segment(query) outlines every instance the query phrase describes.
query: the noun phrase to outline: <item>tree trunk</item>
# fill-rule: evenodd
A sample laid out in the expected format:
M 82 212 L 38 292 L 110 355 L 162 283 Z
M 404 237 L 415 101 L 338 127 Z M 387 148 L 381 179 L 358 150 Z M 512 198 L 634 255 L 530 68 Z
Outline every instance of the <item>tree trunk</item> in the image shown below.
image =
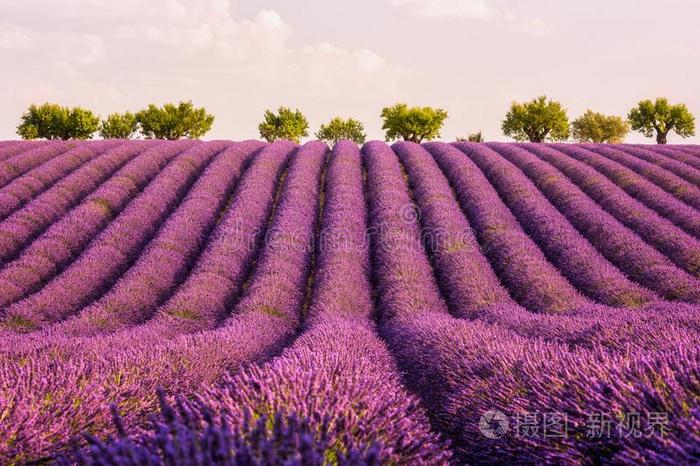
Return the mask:
M 667 133 L 663 132 L 659 132 L 658 131 L 656 141 L 657 139 L 657 144 L 667 144 Z

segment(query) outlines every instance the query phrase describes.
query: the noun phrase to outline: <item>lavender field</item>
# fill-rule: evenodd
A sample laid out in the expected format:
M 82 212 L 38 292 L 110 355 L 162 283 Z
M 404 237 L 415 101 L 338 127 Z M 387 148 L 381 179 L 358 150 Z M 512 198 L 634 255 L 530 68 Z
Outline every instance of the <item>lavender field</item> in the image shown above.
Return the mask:
M 405 464 L 700 464 L 700 146 L 674 146 L 475 143 L 340 143 L 331 149 L 322 142 L 139 141 L 0 141 L 0 464 L 46 463 L 99 465 L 216 464 L 324 465 Z

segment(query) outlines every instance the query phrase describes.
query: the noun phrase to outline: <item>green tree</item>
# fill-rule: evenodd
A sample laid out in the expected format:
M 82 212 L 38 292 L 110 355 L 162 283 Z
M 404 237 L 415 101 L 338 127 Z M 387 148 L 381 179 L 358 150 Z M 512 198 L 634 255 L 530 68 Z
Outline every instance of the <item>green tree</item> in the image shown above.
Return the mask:
M 138 130 L 138 122 L 136 117 L 137 116 L 130 112 L 126 112 L 122 114 L 118 113 L 110 114 L 107 118 L 102 121 L 100 128 L 100 135 L 105 139 L 129 139 L 133 137 Z
M 150 104 L 147 109 L 137 112 L 136 119 L 140 125 L 142 134 L 148 139 L 161 139 L 176 140 L 182 138 L 196 139 L 201 137 L 210 130 L 214 121 L 214 116 L 207 113 L 205 108 L 195 108 L 191 101 L 182 101 L 177 105 L 168 103 L 160 107 Z
M 407 141 L 419 143 L 425 140 L 429 140 L 440 137 L 440 131 L 445 121 L 448 117 L 448 113 L 443 109 L 427 107 L 409 107 L 403 103 L 398 103 L 391 107 L 387 107 L 382 110 L 381 116 L 384 121 L 382 129 L 386 131 L 386 142 L 401 138 Z
M 297 109 L 293 110 L 287 107 L 279 107 L 277 115 L 270 110 L 266 110 L 263 121 L 258 127 L 261 137 L 270 142 L 278 140 L 287 140 L 299 143 L 302 137 L 308 136 L 308 121 L 301 111 Z
M 569 123 L 566 111 L 559 102 L 548 100 L 546 96 L 541 96 L 531 101 L 523 103 L 513 102 L 502 124 L 502 129 L 504 134 L 516 140 L 540 143 L 546 140 L 561 141 L 568 139 L 569 135 Z
M 315 133 L 316 138 L 327 142 L 333 146 L 342 140 L 349 140 L 362 145 L 366 140 L 366 136 L 363 125 L 360 121 L 350 118 L 346 120 L 339 117 L 334 117 L 329 123 L 321 125 L 319 131 Z
M 656 134 L 656 140 L 658 144 L 666 144 L 668 133 L 674 131 L 680 136 L 684 138 L 695 135 L 695 118 L 687 108 L 685 104 L 681 104 L 671 105 L 666 98 L 657 98 L 655 102 L 648 100 L 641 101 L 636 107 L 631 110 L 628 116 L 629 121 L 633 130 L 641 132 L 645 137 L 652 137 Z
M 51 103 L 46 103 L 39 106 L 32 104 L 21 117 L 21 122 L 17 129 L 17 134 L 26 139 L 61 139 L 65 140 L 72 139 L 90 139 L 94 133 L 98 130 L 100 119 L 89 110 L 79 107 L 70 108 Z
M 606 143 L 615 144 L 622 143 L 630 130 L 630 124 L 621 117 L 604 115 L 600 113 L 588 110 L 583 114 L 572 122 L 572 133 L 575 140 L 582 143 L 590 142 L 595 143 Z
M 460 142 L 484 143 L 482 142 L 484 142 L 482 131 L 478 131 L 480 132 L 469 134 L 466 138 L 464 137 L 457 137 L 456 141 Z

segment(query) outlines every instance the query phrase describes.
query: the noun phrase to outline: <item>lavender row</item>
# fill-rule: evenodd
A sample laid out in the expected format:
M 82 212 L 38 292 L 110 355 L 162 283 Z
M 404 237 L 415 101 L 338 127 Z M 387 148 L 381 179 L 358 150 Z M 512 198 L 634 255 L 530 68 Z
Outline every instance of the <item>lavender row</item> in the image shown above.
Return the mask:
M 42 141 L 1 141 L 2 147 L 0 147 L 0 162 L 1 162 L 21 153 L 22 152 L 27 151 L 39 145 L 45 143 Z
M 676 198 L 642 176 L 621 164 L 592 151 L 575 146 L 562 144 L 553 146 L 561 152 L 592 167 L 607 177 L 628 194 L 651 209 L 662 215 L 690 234 L 700 238 L 700 217 L 695 209 Z
M 698 157 L 700 157 L 700 146 L 696 145 L 677 145 L 673 147 L 675 147 L 684 152 L 692 155 Z
M 90 191 L 100 180 L 114 174 L 86 198 L 83 202 L 65 214 L 23 250 L 18 258 L 0 270 L 0 283 L 4 291 L 0 299 L 0 306 L 6 306 L 37 290 L 40 286 L 58 273 L 79 256 L 88 244 L 161 170 L 167 163 L 183 150 L 192 144 L 177 144 L 164 146 L 159 144 L 139 154 L 138 146 L 134 145 L 113 151 L 94 161 L 95 165 L 91 167 L 93 177 L 90 172 L 77 173 L 56 187 L 55 203 L 44 197 L 54 196 L 53 190 L 40 197 L 28 207 L 35 210 L 25 212 L 8 225 L 3 224 L 4 231 L 23 226 L 23 219 L 30 218 L 37 219 L 41 209 L 48 209 L 48 215 L 58 216 L 60 209 L 65 206 L 66 198 L 61 192 L 70 192 L 81 195 Z M 51 220 L 51 216 L 46 216 L 35 228 Z M 112 174 L 119 166 L 123 168 Z
M 0 236 L 7 240 L 0 243 L 0 261 L 7 261 L 19 254 L 23 247 L 40 234 L 50 225 L 60 218 L 118 170 L 140 152 L 141 146 L 134 144 L 128 144 L 92 160 L 57 183 L 0 223 Z M 121 183 L 128 187 L 129 179 L 124 179 Z M 172 152 L 166 149 L 166 153 Z
M 455 147 L 442 143 L 427 143 L 426 147 L 449 180 L 466 215 L 474 229 L 485 254 L 494 269 L 515 300 L 527 308 L 537 312 L 562 312 L 591 303 L 576 290 L 576 289 L 547 259 L 541 250 L 524 231 L 511 212 L 503 203 L 498 194 L 477 166 L 463 153 Z
M 655 302 L 640 308 L 631 309 L 623 308 L 614 309 L 606 306 L 598 305 L 584 307 L 562 314 L 549 315 L 532 313 L 519 307 L 504 305 L 481 310 L 470 315 L 471 319 L 503 328 L 513 332 L 523 337 L 562 344 L 569 348 L 603 349 L 608 352 L 622 354 L 629 353 L 660 352 L 674 349 L 688 341 L 700 339 L 700 310 L 699 306 L 683 303 Z
M 682 178 L 696 186 L 700 186 L 700 171 L 682 162 L 674 160 L 660 153 L 658 149 L 653 150 L 627 145 L 623 145 L 620 150 L 625 152 L 655 165 L 672 173 L 681 178 Z
M 598 153 L 629 168 L 648 179 L 690 206 L 700 210 L 700 188 L 684 179 L 654 164 L 636 157 L 623 151 L 604 145 L 579 145 L 577 147 Z
M 565 175 L 600 206 L 597 210 L 605 210 L 633 233 L 665 255 L 681 268 L 695 276 L 700 276 L 700 240 L 696 239 L 632 198 L 602 175 L 585 164 L 569 158 L 562 157 L 562 153 L 545 146 L 523 146 L 533 154 L 557 169 L 551 173 L 561 173 Z M 653 257 L 653 249 L 637 239 L 635 246 L 645 251 L 649 258 Z M 661 261 L 660 257 L 646 264 L 646 268 Z M 585 216 L 585 210 L 577 208 L 574 213 Z M 669 269 L 666 273 L 670 276 L 678 274 Z M 585 223 L 577 227 L 583 231 Z M 617 262 L 621 268 L 627 264 Z M 614 221 L 605 227 L 612 228 Z
M 20 176 L 34 168 L 48 161 L 66 151 L 82 145 L 85 147 L 84 143 L 61 141 L 49 141 L 34 147 L 27 151 L 23 151 L 4 160 L 0 161 L 0 187 L 4 186 L 14 179 Z
M 378 463 L 445 464 L 448 457 L 444 448 L 430 431 L 427 419 L 415 400 L 403 390 L 391 355 L 373 330 L 371 288 L 369 282 L 368 253 L 365 243 L 365 212 L 359 151 L 355 144 L 340 143 L 333 149 L 326 176 L 326 194 L 321 226 L 323 233 L 334 236 L 321 243 L 324 247 L 319 250 L 318 266 L 306 332 L 277 358 L 261 366 L 254 366 L 199 395 L 197 405 L 225 415 L 229 425 L 241 426 L 247 410 L 255 417 L 262 416 L 269 419 L 291 414 L 307 421 L 314 437 L 328 433 L 332 436 L 330 454 L 339 457 L 353 447 L 361 451 L 372 450 Z
M 4 218 L 69 174 L 97 156 L 110 149 L 116 148 L 120 143 L 110 141 L 103 144 L 81 145 L 55 157 L 46 163 L 13 180 L 0 190 L 0 218 Z
M 557 208 L 552 205 L 541 191 L 511 161 L 522 168 L 519 157 L 524 157 L 528 162 L 536 158 L 516 147 L 496 145 L 474 147 L 467 144 L 456 144 L 460 149 L 481 169 L 524 229 L 565 277 L 580 290 L 597 302 L 618 307 L 638 307 L 659 297 L 631 281 L 598 251 L 604 251 L 607 244 L 582 235 Z M 562 176 L 556 177 L 556 173 L 548 173 L 547 183 L 552 184 L 562 183 L 561 190 L 575 193 L 579 190 Z M 524 172 L 529 173 L 533 165 L 528 165 Z M 579 206 L 578 212 L 584 211 Z
M 97 301 L 80 311 L 80 314 L 57 325 L 50 330 L 62 336 L 68 337 L 111 332 L 136 325 L 148 319 L 155 308 L 169 297 L 174 289 L 183 281 L 193 262 L 198 256 L 248 161 L 262 146 L 261 142 L 251 141 L 232 145 L 217 155 L 200 176 L 185 198 L 141 253 L 137 261 L 114 285 L 109 291 Z
M 618 211 L 619 216 L 626 214 L 633 215 L 626 194 L 609 189 L 611 185 L 603 183 L 604 177 L 582 163 L 563 157 L 561 153 L 544 146 L 527 146 L 528 150 L 494 143 L 489 145 L 522 170 L 581 233 L 609 260 L 637 282 L 671 300 L 678 299 L 691 302 L 700 302 L 700 296 L 697 292 L 697 279 L 679 268 L 665 256 L 642 240 L 639 236 L 616 220 L 611 214 Z M 686 234 L 686 250 L 692 250 L 694 239 Z M 584 193 L 581 189 L 597 200 L 598 204 Z M 605 210 L 599 206 L 607 201 Z
M 382 278 L 376 282 L 380 324 L 385 321 L 397 318 L 409 317 L 413 314 L 430 310 L 447 313 L 447 307 L 440 295 L 436 284 L 431 266 L 426 257 L 419 226 L 416 217 L 404 214 L 407 206 L 413 207 L 412 200 L 406 188 L 398 158 L 388 145 L 373 140 L 362 147 L 364 165 L 367 173 L 367 195 L 370 200 L 369 218 L 373 253 L 373 276 Z M 407 301 L 411 305 L 403 307 L 396 305 L 400 301 Z M 404 295 L 410 291 L 410 296 Z
M 450 187 L 430 156 L 418 146 L 408 143 L 397 143 L 394 148 L 406 167 L 421 214 L 423 230 L 440 233 L 426 235 L 432 238 L 439 237 L 439 241 L 427 243 L 432 249 L 435 272 L 439 280 L 443 280 L 450 285 L 441 287 L 443 294 L 447 296 L 450 311 L 456 315 L 480 320 L 508 328 L 524 336 L 561 342 L 573 347 L 598 345 L 614 351 L 626 351 L 631 345 L 638 350 L 673 348 L 680 338 L 688 338 L 700 332 L 700 314 L 694 306 L 683 304 L 657 303 L 637 309 L 611 309 L 604 306 L 587 306 L 562 315 L 545 315 L 531 313 L 505 300 L 470 306 L 470 294 L 461 290 L 476 283 L 483 287 L 489 286 L 481 282 L 483 274 L 488 273 L 482 269 L 473 270 L 474 264 L 480 259 L 453 247 L 440 248 L 442 244 L 455 244 L 447 239 L 461 231 L 471 232 L 466 225 L 451 227 L 450 223 L 436 219 L 459 216 L 451 214 L 457 206 L 451 199 Z M 673 330 L 659 334 L 654 330 L 661 327 Z M 435 203 L 435 209 L 430 208 L 430 203 Z
M 316 246 L 318 250 L 311 303 L 305 318 L 304 324 L 306 328 L 312 328 L 329 320 L 346 319 L 370 325 L 373 317 L 374 306 L 370 281 L 370 266 L 368 244 L 366 235 L 367 223 L 361 154 L 357 146 L 347 141 L 341 141 L 335 146 L 329 159 L 325 182 L 326 184 L 325 199 L 321 225 L 321 236 Z
M 280 341 L 289 338 L 299 327 L 307 282 L 310 275 L 320 203 L 322 175 L 328 150 L 326 144 L 316 141 L 307 144 L 300 148 L 292 159 L 280 201 L 271 224 L 265 238 L 265 246 L 256 264 L 255 270 L 241 299 L 223 325 L 245 328 L 249 331 L 261 325 L 270 331 L 269 335 Z
M 585 408 L 598 413 L 638 412 L 648 415 L 663 406 L 674 420 L 669 442 L 676 445 L 675 459 L 682 463 L 694 443 L 690 431 L 698 421 L 683 410 L 683 405 L 691 405 L 700 355 L 689 340 L 673 351 L 647 358 L 607 354 L 601 351 L 569 350 L 566 346 L 543 343 L 519 337 L 512 332 L 487 324 L 455 320 L 439 307 L 425 306 L 423 302 L 439 300 L 439 295 L 429 276 L 407 279 L 404 271 L 412 269 L 417 262 L 428 268 L 426 256 L 403 254 L 383 255 L 381 242 L 387 238 L 374 237 L 373 245 L 380 309 L 383 319 L 382 332 L 405 375 L 409 388 L 420 395 L 434 425 L 452 440 L 457 462 L 479 462 L 499 460 L 506 462 L 581 462 L 589 455 L 618 453 L 617 459 L 634 452 L 650 460 L 655 459 L 665 443 L 657 436 L 647 443 L 632 439 L 620 446 L 615 438 L 587 443 L 580 427 L 567 438 L 541 441 L 512 436 L 503 441 L 489 439 L 479 429 L 479 418 L 492 409 L 525 416 L 525 412 L 549 413 L 560 412 L 569 414 L 573 421 L 581 423 Z M 393 204 L 399 206 L 399 199 L 409 197 L 406 188 L 400 194 L 395 187 L 402 181 L 397 169 L 388 180 L 389 166 L 384 167 L 381 184 L 373 177 L 370 164 L 369 193 L 373 223 L 393 223 L 398 211 L 384 208 L 386 199 L 395 198 Z M 665 397 L 665 387 L 655 386 L 654 369 L 667 374 L 673 396 Z M 606 394 L 609 387 L 620 387 L 612 395 Z M 671 374 L 667 373 L 677 366 L 686 368 Z M 631 386 L 636 393 L 627 398 Z M 593 382 L 599 379 L 605 382 L 599 386 Z M 689 364 L 682 366 L 683 357 Z
M 693 408 L 700 368 L 700 352 L 691 338 L 673 349 L 658 353 L 608 354 L 597 349 L 569 351 L 566 346 L 521 338 L 509 331 L 478 323 L 457 322 L 441 314 L 426 315 L 422 318 L 393 324 L 386 332 L 392 350 L 401 362 L 409 387 L 422 395 L 434 424 L 452 440 L 459 461 L 469 463 L 489 462 L 496 458 L 506 463 L 543 463 L 578 464 L 592 457 L 604 462 L 632 464 L 689 463 L 697 452 L 700 412 Z M 494 439 L 485 436 L 479 426 L 481 417 L 493 411 L 504 413 L 509 420 L 509 430 L 502 438 Z M 595 428 L 597 420 L 614 423 L 610 433 Z M 549 436 L 545 428 L 545 415 L 558 416 L 549 420 Z M 663 415 L 667 421 L 661 425 L 656 420 Z
M 391 147 L 399 157 L 409 177 L 414 198 L 420 215 L 423 243 L 434 261 L 439 283 L 451 309 L 455 309 L 459 315 L 467 316 L 481 309 L 501 304 L 509 304 L 513 302 L 507 291 L 501 284 L 488 261 L 481 252 L 480 247 L 470 225 L 454 197 L 451 187 L 430 154 L 423 147 L 410 143 L 397 143 Z
M 690 166 L 700 171 L 700 160 L 698 157 L 691 155 L 680 149 L 674 146 L 664 146 L 660 145 L 653 149 L 654 153 L 663 155 L 672 159 Z M 645 149 L 645 147 L 641 145 L 634 145 L 634 149 Z
M 254 419 L 250 411 L 245 411 L 241 422 L 232 421 L 228 412 L 214 418 L 212 408 L 204 402 L 192 403 L 180 396 L 172 406 L 161 392 L 159 399 L 160 409 L 159 417 L 151 416 L 150 426 L 133 437 L 129 436 L 117 409 L 113 409 L 114 422 L 118 438 L 109 437 L 105 440 L 86 434 L 89 446 L 84 449 L 73 449 L 70 454 L 59 452 L 52 458 L 57 465 L 90 466 L 106 464 L 120 466 L 167 465 L 171 466 L 203 464 L 212 465 L 224 464 L 230 466 L 301 464 L 305 466 L 322 466 L 326 464 L 329 456 L 333 455 L 333 464 L 340 466 L 378 465 L 378 444 L 367 448 L 354 446 L 338 425 L 334 432 L 325 417 L 321 423 L 320 433 L 312 420 L 299 418 L 296 414 L 258 417 Z
M 132 340 L 127 333 L 92 339 L 66 339 L 52 351 L 21 352 L 7 353 L 0 363 L 0 398 L 16 393 L 22 395 L 14 399 L 10 423 L 0 423 L 0 438 L 17 438 L 14 442 L 0 443 L 0 455 L 37 454 L 49 452 L 55 448 L 55 438 L 65 442 L 89 424 L 94 432 L 102 432 L 110 425 L 106 402 L 116 402 L 131 415 L 126 419 L 128 425 L 139 425 L 143 414 L 155 407 L 155 389 L 163 385 L 171 394 L 188 394 L 216 382 L 227 372 L 270 357 L 283 349 L 295 333 L 299 323 L 303 294 L 295 291 L 306 282 L 311 252 L 306 248 L 298 248 L 299 243 L 279 238 L 277 242 L 267 242 L 244 297 L 222 327 L 216 330 L 181 336 L 152 345 L 147 339 Z M 321 172 L 327 149 L 324 143 L 310 143 L 297 151 L 292 160 L 272 226 L 279 231 L 291 224 L 307 241 L 313 236 L 318 207 Z M 9 385 L 14 377 L 39 379 L 17 390 Z M 109 343 L 122 335 L 130 341 L 130 345 Z M 36 399 L 45 399 L 48 392 L 54 394 L 48 403 L 36 405 Z M 70 418 L 56 416 L 60 412 L 70 412 Z M 278 282 L 271 288 L 264 287 L 274 279 Z M 278 143 L 277 147 L 283 148 L 290 143 Z M 271 312 L 274 306 L 279 306 L 280 312 Z M 291 246 L 283 251 L 278 248 L 283 245 Z M 64 368 L 56 373 L 56 366 Z M 278 271 L 289 272 L 278 276 Z M 76 406 L 75 399 L 83 400 Z
M 212 329 L 221 321 L 240 294 L 254 264 L 256 256 L 262 248 L 262 241 L 284 184 L 284 170 L 297 146 L 286 142 L 276 142 L 264 148 L 254 159 L 244 175 L 227 210 L 214 232 L 212 238 L 188 277 L 169 299 L 157 310 L 155 316 L 147 323 L 134 329 L 134 334 L 151 334 L 166 338 L 179 334 Z
M 216 412 L 235 413 L 233 424 L 240 423 L 244 409 L 250 409 L 257 415 L 272 417 L 281 413 L 294 413 L 303 419 L 310 419 L 315 429 L 334 431 L 339 427 L 350 434 L 337 439 L 339 453 L 350 445 L 364 449 L 374 447 L 378 463 L 423 464 L 446 464 L 449 457 L 443 445 L 429 429 L 429 424 L 417 401 L 403 389 L 393 359 L 374 330 L 371 318 L 373 311 L 365 233 L 366 223 L 360 154 L 356 145 L 349 142 L 341 142 L 333 149 L 326 176 L 326 193 L 321 225 L 326 238 L 321 242 L 309 316 L 305 323 L 307 329 L 295 343 L 270 363 L 249 370 L 226 382 L 223 386 L 207 391 L 203 398 Z
M 75 314 L 86 304 L 102 295 L 138 256 L 141 249 L 158 230 L 194 182 L 197 177 L 217 153 L 225 149 L 229 143 L 212 142 L 195 146 L 178 157 L 100 234 L 90 244 L 74 262 L 35 293 L 7 307 L 2 316 L 1 325 L 10 330 L 24 332 L 36 330 Z

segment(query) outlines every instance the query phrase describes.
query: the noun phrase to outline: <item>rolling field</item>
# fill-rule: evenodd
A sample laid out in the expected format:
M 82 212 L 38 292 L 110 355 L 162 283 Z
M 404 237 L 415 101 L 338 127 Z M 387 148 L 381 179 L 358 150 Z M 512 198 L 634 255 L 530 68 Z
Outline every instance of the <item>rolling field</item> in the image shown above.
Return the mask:
M 331 150 L 323 143 L 106 140 L 86 142 L 0 142 L 0 464 L 20 464 L 34 460 L 89 464 L 606 464 L 700 464 L 700 146 L 669 146 L 473 143 L 340 143 Z

